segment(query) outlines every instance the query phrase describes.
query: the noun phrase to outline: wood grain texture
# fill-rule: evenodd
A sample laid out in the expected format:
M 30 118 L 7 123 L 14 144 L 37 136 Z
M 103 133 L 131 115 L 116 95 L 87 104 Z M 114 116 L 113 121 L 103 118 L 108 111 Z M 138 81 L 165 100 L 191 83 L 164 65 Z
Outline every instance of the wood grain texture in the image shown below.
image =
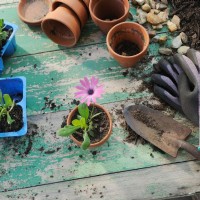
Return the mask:
M 159 151 L 151 145 L 147 144 L 142 145 L 139 140 L 137 144 L 132 143 L 128 143 L 123 140 L 126 138 L 127 133 L 124 126 L 124 119 L 122 114 L 118 114 L 123 111 L 121 105 L 140 102 L 141 103 L 147 101 L 152 102 L 151 98 L 144 97 L 134 101 L 115 103 L 106 105 L 112 116 L 114 125 L 112 135 L 108 142 L 98 148 L 84 151 L 79 148 L 68 138 L 56 136 L 56 131 L 60 128 L 63 121 L 65 122 L 68 111 L 65 111 L 41 115 L 31 116 L 28 119 L 28 132 L 26 136 L 18 138 L 8 138 L 0 140 L 0 152 L 1 157 L 0 182 L 1 182 L 0 189 L 2 191 L 34 186 L 62 181 L 99 175 L 130 170 L 144 168 L 189 160 L 194 158 L 185 152 L 180 150 L 177 158 L 175 159 Z M 190 138 L 189 142 L 197 145 L 197 139 L 198 135 L 195 127 L 193 134 Z M 159 105 L 159 102 L 154 101 L 154 105 Z
M 2 199 L 9 200 L 15 199 L 26 200 L 32 199 L 37 200 L 54 200 L 56 199 L 63 200 L 96 199 L 94 200 L 102 199 L 123 200 L 121 199 L 132 200 L 138 200 L 142 199 L 145 200 L 162 198 L 186 195 L 200 191 L 200 162 L 196 162 L 192 161 L 192 162 L 181 163 L 161 166 L 124 172 L 105 175 L 101 176 L 62 182 L 36 187 L 1 193 L 0 196 Z
M 132 69 L 124 69 L 108 54 L 104 36 L 90 19 L 84 28 L 80 39 L 76 47 L 69 49 L 57 45 L 50 41 L 39 28 L 30 27 L 20 21 L 17 15 L 17 1 L 7 0 L 1 0 L 0 16 L 19 26 L 16 37 L 17 43 L 17 50 L 12 57 L 4 58 L 5 69 L 1 77 L 18 76 L 25 76 L 27 80 L 27 96 L 28 132 L 26 136 L 18 138 L 8 138 L 0 140 L 0 197 L 25 199 L 34 199 L 38 194 L 38 199 L 64 199 L 68 198 L 67 194 L 71 195 L 68 199 L 80 199 L 90 194 L 96 198 L 103 198 L 101 192 L 94 192 L 96 181 L 99 188 L 105 184 L 106 198 L 111 199 L 117 198 L 122 199 L 145 196 L 147 199 L 155 194 L 159 197 L 169 196 L 171 191 L 173 195 L 178 194 L 178 187 L 172 188 L 172 185 L 165 175 L 172 172 L 173 176 L 169 179 L 176 184 L 175 168 L 155 168 L 152 173 L 150 167 L 192 160 L 194 159 L 184 151 L 179 151 L 179 156 L 175 159 L 157 150 L 149 144 L 131 144 L 124 141 L 127 135 L 124 125 L 122 110 L 124 104 L 129 103 L 162 106 L 164 112 L 171 115 L 194 130 L 188 141 L 196 146 L 198 139 L 197 128 L 192 126 L 183 116 L 166 106 L 161 105 L 160 100 L 154 96 L 150 79 L 154 64 L 159 60 L 158 51 L 159 44 L 151 43 L 148 55 Z M 98 77 L 105 88 L 105 93 L 99 103 L 104 104 L 112 114 L 114 126 L 112 135 L 109 141 L 100 148 L 86 151 L 79 150 L 68 138 L 61 138 L 56 135 L 56 131 L 60 128 L 70 109 L 74 107 L 74 88 L 84 76 L 94 76 Z M 185 167 L 177 176 L 181 176 L 177 183 L 181 187 L 180 181 L 188 180 L 188 186 L 194 174 L 195 178 L 197 174 L 194 170 L 198 167 L 197 163 L 189 162 L 189 178 Z M 35 185 L 35 189 L 31 188 L 17 191 L 16 197 L 12 191 L 3 193 L 3 191 L 30 187 Z M 184 194 L 191 191 L 193 186 L 198 190 L 196 178 L 194 182 L 188 190 L 184 189 Z M 81 179 L 81 183 L 72 179 L 85 178 L 92 176 L 100 176 L 87 179 Z M 165 179 L 162 186 L 159 176 L 163 175 Z M 67 192 L 57 194 L 60 187 Z M 123 171 L 123 174 L 104 175 Z M 135 18 L 135 8 L 131 7 L 131 11 Z M 143 177 L 144 188 L 139 178 Z M 170 39 L 165 45 L 170 45 Z M 157 173 L 162 169 L 164 173 Z M 132 190 L 132 186 L 139 191 Z M 107 187 L 113 192 L 108 192 Z M 169 191 L 163 189 L 169 187 Z M 138 182 L 133 180 L 132 175 Z M 82 195 L 80 190 L 85 191 Z M 127 170 L 134 170 L 129 173 Z M 162 31 L 166 31 L 166 26 Z M 43 184 L 51 184 L 46 186 Z

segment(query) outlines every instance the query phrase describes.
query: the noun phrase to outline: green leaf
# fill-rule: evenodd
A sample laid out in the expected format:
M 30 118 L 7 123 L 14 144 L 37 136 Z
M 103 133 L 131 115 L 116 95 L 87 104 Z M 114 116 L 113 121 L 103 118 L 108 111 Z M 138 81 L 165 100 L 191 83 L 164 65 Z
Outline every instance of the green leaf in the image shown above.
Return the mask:
M 7 113 L 7 122 L 9 125 L 13 123 L 15 120 L 12 119 L 8 111 Z
M 70 126 L 66 126 L 63 128 L 59 129 L 57 133 L 58 133 L 59 136 L 69 136 L 74 133 L 74 132 L 80 128 L 80 125 L 79 127 L 77 126 L 68 125 Z
M 75 118 L 72 122 L 72 125 L 75 126 L 81 126 L 81 124 L 80 120 L 76 119 Z
M 0 31 L 2 29 L 4 24 L 4 20 L 2 19 L 0 19 Z
M 83 138 L 84 140 L 81 146 L 82 149 L 85 150 L 90 146 L 90 139 L 86 131 L 85 131 L 83 135 Z
M 3 105 L 3 97 L 1 89 L 0 92 L 0 104 Z
M 11 107 L 13 103 L 13 102 L 9 94 L 4 94 L 3 96 L 6 107 Z
M 78 110 L 79 112 L 82 117 L 85 118 L 86 123 L 87 122 L 89 115 L 89 110 L 88 106 L 84 103 L 80 104 L 79 103 Z
M 82 117 L 80 120 L 81 126 L 82 130 L 83 129 L 87 128 L 86 119 Z

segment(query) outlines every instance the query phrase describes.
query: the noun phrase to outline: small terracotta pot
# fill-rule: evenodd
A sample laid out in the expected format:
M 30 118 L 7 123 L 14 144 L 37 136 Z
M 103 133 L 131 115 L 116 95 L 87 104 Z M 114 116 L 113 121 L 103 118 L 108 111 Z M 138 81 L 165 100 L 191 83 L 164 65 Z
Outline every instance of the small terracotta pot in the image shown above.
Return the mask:
M 123 22 L 128 18 L 129 8 L 130 7 L 129 2 L 128 0 L 90 0 L 89 9 L 91 17 L 94 22 L 103 32 L 103 33 L 107 34 L 108 31 L 115 25 L 121 22 Z
M 63 4 L 73 11 L 75 14 L 80 23 L 81 28 L 83 28 L 83 27 L 86 23 L 88 19 L 88 11 L 87 11 L 88 9 L 83 1 L 84 0 L 55 0 L 52 5 L 52 10 L 54 10 L 58 7 Z
M 89 148 L 93 148 L 101 145 L 106 142 L 109 138 L 112 132 L 112 119 L 108 111 L 102 106 L 98 104 L 92 104 L 90 105 L 94 105 L 94 106 L 99 108 L 100 109 L 107 115 L 109 122 L 109 128 L 108 132 L 102 140 L 96 143 L 94 143 L 90 144 Z M 69 114 L 67 120 L 67 125 L 70 125 L 73 117 L 78 110 L 78 106 L 72 110 Z M 72 136 L 70 136 L 73 141 L 79 146 L 83 145 L 81 144 L 83 143 L 79 141 L 71 135 Z
M 47 13 L 51 11 L 52 1 L 50 0 L 37 0 L 33 1 L 27 0 L 21 0 L 19 4 L 18 5 L 18 15 L 21 20 L 26 23 L 30 25 L 37 26 L 41 25 L 41 23 L 43 19 L 47 14 Z
M 47 15 L 42 22 L 42 28 L 45 34 L 54 42 L 60 45 L 70 47 L 74 46 L 77 42 L 80 36 L 80 23 L 75 14 L 69 9 L 63 5 L 61 5 L 53 11 L 47 14 Z
M 116 25 L 111 29 L 110 30 L 107 35 L 106 41 L 109 52 L 112 56 L 115 59 L 124 67 L 133 67 L 146 53 L 148 49 L 149 43 L 149 35 L 145 28 L 139 24 L 138 23 L 130 22 L 124 22 Z M 135 44 L 139 47 L 139 53 L 131 56 L 127 56 L 121 55 L 115 52 L 115 50 L 118 44 L 119 44 L 124 41 L 129 41 Z

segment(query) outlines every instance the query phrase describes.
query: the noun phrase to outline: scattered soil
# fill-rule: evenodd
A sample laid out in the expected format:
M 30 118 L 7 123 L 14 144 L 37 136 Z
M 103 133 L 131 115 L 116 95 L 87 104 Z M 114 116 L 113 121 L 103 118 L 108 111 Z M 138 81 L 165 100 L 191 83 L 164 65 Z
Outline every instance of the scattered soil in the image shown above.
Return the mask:
M 179 0 L 171 0 L 171 3 L 173 7 L 173 11 L 171 15 L 172 16 L 175 14 L 179 16 L 181 20 L 181 32 L 183 32 L 188 36 L 189 42 L 190 47 L 200 50 L 200 7 L 200 1 L 198 0 L 183 0 L 185 1 Z
M 154 129 L 158 131 L 157 133 L 160 135 L 162 135 L 164 132 L 161 128 L 159 124 L 150 116 L 147 115 L 147 113 L 145 113 L 140 110 L 134 110 L 132 113 L 132 114 L 134 117 L 134 118 L 143 123 L 148 127 Z
M 7 122 L 7 116 L 3 116 L 0 122 L 0 132 L 4 133 L 5 132 L 9 132 L 16 131 L 20 130 L 23 126 L 23 117 L 22 110 L 21 106 L 15 105 L 11 112 L 10 113 L 11 118 L 16 121 L 14 121 L 11 125 L 8 125 Z
M 140 136 L 134 131 L 126 124 L 125 130 L 129 131 L 128 132 L 128 135 L 124 141 L 130 143 L 134 143 L 135 145 L 139 143 L 143 145 L 147 143 L 148 143 L 145 139 Z
M 58 105 L 56 105 L 56 104 L 53 100 L 48 97 L 44 97 L 45 103 L 44 107 L 41 109 L 42 111 L 48 108 L 51 110 L 59 110 L 61 106 L 64 106 L 62 104 Z
M 94 135 L 93 136 L 89 134 L 91 144 L 94 143 L 98 142 L 103 138 L 104 138 L 107 133 L 109 129 L 109 120 L 106 114 L 100 109 L 96 107 L 95 107 L 93 112 L 94 114 L 94 115 L 98 113 L 102 112 L 102 113 L 93 119 L 93 127 L 96 127 L 93 130 Z M 77 140 L 82 142 L 83 140 L 83 132 L 81 129 L 77 131 L 73 135 Z M 77 118 L 78 111 L 73 118 L 72 120 Z M 90 113 L 92 109 L 92 106 L 89 107 Z
M 121 42 L 116 46 L 115 51 L 117 53 L 124 56 L 132 56 L 138 54 L 140 51 L 139 47 L 134 43 L 130 41 L 126 40 L 125 40 Z

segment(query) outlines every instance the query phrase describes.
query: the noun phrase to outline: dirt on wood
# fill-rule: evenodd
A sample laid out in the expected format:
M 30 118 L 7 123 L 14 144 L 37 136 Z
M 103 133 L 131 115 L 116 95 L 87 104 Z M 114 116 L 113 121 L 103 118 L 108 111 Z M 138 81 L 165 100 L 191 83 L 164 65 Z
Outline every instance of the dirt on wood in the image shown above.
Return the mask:
M 179 16 L 181 20 L 181 32 L 183 32 L 188 36 L 188 40 L 189 46 L 198 50 L 200 50 L 200 1 L 198 0 L 171 0 L 171 2 L 173 9 L 171 15 L 171 16 L 175 15 L 175 14 Z

